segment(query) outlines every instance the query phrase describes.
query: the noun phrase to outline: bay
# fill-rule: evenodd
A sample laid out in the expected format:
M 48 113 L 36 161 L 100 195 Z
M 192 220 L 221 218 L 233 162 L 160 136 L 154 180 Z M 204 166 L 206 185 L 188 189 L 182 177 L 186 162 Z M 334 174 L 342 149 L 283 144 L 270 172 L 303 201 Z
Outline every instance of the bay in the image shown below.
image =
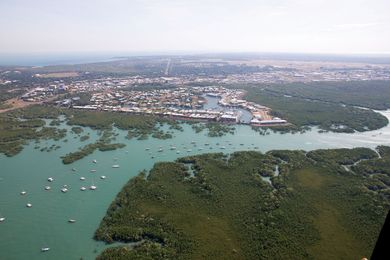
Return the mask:
M 374 131 L 353 134 L 319 133 L 316 128 L 303 134 L 287 134 L 273 133 L 262 135 L 245 125 L 237 125 L 235 134 L 210 138 L 204 132 L 196 134 L 189 124 L 183 124 L 184 132 L 174 131 L 174 139 L 162 140 L 150 138 L 146 140 L 127 140 L 125 131 L 115 130 L 118 134 L 116 142 L 125 143 L 125 148 L 107 152 L 96 152 L 70 165 L 62 164 L 60 157 L 96 140 L 99 136 L 96 130 L 84 128 L 84 134 L 89 133 L 90 139 L 81 143 L 78 136 L 70 132 L 70 127 L 63 124 L 59 128 L 68 128 L 67 141 L 41 141 L 40 145 L 32 142 L 19 154 L 10 158 L 0 155 L 0 216 L 6 218 L 0 225 L 0 259 L 94 259 L 107 245 L 93 240 L 93 235 L 111 202 L 126 182 L 144 169 L 149 170 L 157 161 L 171 161 L 186 155 L 210 152 L 220 152 L 229 153 L 241 150 L 257 150 L 263 152 L 276 149 L 297 149 L 310 150 L 324 148 L 340 148 L 365 147 L 374 148 L 378 145 L 390 145 L 390 126 Z M 48 147 L 54 144 L 62 147 L 48 152 L 40 152 L 35 146 Z M 96 190 L 80 191 L 81 186 L 89 187 L 93 184 L 97 186 Z M 378 111 L 390 119 L 390 110 Z M 69 191 L 65 194 L 59 190 L 66 184 Z M 41 247 L 51 247 L 48 252 L 41 253 Z M 52 189 L 48 191 L 43 190 L 46 185 L 50 185 Z M 55 178 L 52 183 L 47 182 L 48 177 Z M 68 223 L 68 219 L 75 219 L 76 223 Z M 26 203 L 32 203 L 31 209 L 26 207 Z M 26 191 L 27 195 L 19 195 L 22 190 Z M 79 177 L 85 177 L 86 181 L 81 181 Z M 116 163 L 120 168 L 112 168 Z M 101 179 L 100 175 L 105 175 L 106 179 Z M 177 149 L 169 149 L 173 145 Z M 90 170 L 97 170 L 93 174 Z M 164 151 L 158 152 L 161 147 Z M 95 158 L 97 163 L 92 163 Z

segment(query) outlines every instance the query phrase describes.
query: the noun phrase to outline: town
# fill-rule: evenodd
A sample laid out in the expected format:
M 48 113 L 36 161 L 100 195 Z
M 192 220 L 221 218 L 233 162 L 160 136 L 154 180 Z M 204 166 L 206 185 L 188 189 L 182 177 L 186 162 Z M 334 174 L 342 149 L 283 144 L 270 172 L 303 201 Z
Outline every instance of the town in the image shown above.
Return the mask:
M 230 89 L 215 86 L 203 87 L 180 87 L 142 91 L 123 89 L 123 85 L 119 84 L 113 88 L 108 86 L 106 81 L 102 84 L 94 84 L 94 92 L 86 92 L 90 85 L 86 86 L 78 83 L 67 86 L 60 84 L 59 86 L 53 85 L 46 88 L 40 87 L 32 90 L 21 97 L 21 99 L 27 102 L 35 102 L 51 100 L 58 95 L 69 93 L 73 97 L 55 100 L 55 104 L 64 107 L 71 107 L 75 109 L 106 111 L 163 116 L 181 120 L 213 121 L 222 123 L 245 124 L 250 124 L 256 126 L 262 126 L 285 125 L 289 123 L 286 120 L 271 116 L 271 109 L 269 108 L 243 99 L 245 94 L 244 90 Z M 86 104 L 79 105 L 80 98 L 77 93 L 89 93 L 90 97 Z M 204 108 L 210 99 L 217 99 L 218 108 Z M 244 121 L 242 118 L 243 113 L 249 114 Z

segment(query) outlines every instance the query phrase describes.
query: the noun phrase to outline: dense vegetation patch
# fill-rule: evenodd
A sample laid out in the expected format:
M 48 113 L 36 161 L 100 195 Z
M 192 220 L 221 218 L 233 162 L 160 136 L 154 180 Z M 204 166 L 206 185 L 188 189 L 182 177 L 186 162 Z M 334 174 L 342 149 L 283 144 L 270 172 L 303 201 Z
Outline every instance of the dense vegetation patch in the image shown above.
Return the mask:
M 103 151 L 107 151 L 116 150 L 116 149 L 125 147 L 125 144 L 117 143 L 111 143 L 114 139 L 112 131 L 107 130 L 102 133 L 102 135 L 95 143 L 89 144 L 83 147 L 77 151 L 76 152 L 72 152 L 62 157 L 62 162 L 65 164 L 69 164 L 81 159 L 91 154 L 96 150 Z
M 355 131 L 368 131 L 382 128 L 388 124 L 387 118 L 382 115 L 371 110 L 367 110 L 354 107 L 317 100 L 311 100 L 306 98 L 291 96 L 274 91 L 270 91 L 267 87 L 244 87 L 247 91 L 246 99 L 270 107 L 274 116 L 281 117 L 288 120 L 291 123 L 300 128 L 307 126 L 317 126 L 326 131 L 341 132 L 351 133 Z M 340 93 L 334 92 L 335 97 Z M 315 88 L 312 92 L 316 93 Z
M 344 82 L 321 82 L 299 83 L 271 84 L 263 87 L 270 91 L 301 98 L 307 98 L 315 100 L 320 100 L 333 103 L 342 103 L 348 105 L 365 107 L 373 109 L 384 110 L 390 108 L 390 81 L 350 81 Z
M 273 151 L 263 154 L 256 152 L 237 152 L 230 155 L 213 154 L 185 157 L 169 163 L 157 163 L 149 173 L 143 172 L 128 182 L 112 203 L 95 234 L 95 238 L 110 243 L 117 241 L 125 243 L 138 242 L 134 244 L 126 244 L 111 247 L 103 251 L 97 259 L 268 259 L 339 258 L 354 259 L 370 256 L 380 230 L 390 206 L 390 199 L 382 193 L 369 188 L 370 181 L 364 168 L 347 170 L 342 166 L 346 163 L 354 162 L 356 167 L 363 163 L 370 162 L 372 168 L 378 170 L 381 166 L 377 161 L 376 153 L 369 149 L 360 148 L 351 150 L 343 149 L 314 151 L 308 154 L 303 151 Z M 261 176 L 271 176 L 271 184 L 265 181 Z M 279 174 L 275 175 L 276 166 L 278 166 Z M 388 157 L 380 159 L 390 161 Z M 388 184 L 381 182 L 388 189 Z

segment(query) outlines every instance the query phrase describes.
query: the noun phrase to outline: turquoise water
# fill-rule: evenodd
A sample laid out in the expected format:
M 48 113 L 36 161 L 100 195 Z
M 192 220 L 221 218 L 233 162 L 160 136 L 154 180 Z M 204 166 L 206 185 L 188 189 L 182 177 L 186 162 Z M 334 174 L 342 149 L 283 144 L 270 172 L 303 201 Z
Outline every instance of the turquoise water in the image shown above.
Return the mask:
M 21 153 L 11 158 L 0 155 L 0 216 L 7 219 L 0 223 L 0 259 L 81 259 L 94 259 L 99 252 L 106 247 L 103 243 L 94 241 L 92 237 L 110 203 L 125 183 L 143 169 L 150 169 L 156 161 L 169 161 L 188 154 L 197 154 L 207 152 L 231 152 L 239 150 L 258 150 L 263 152 L 275 149 L 300 149 L 309 150 L 321 148 L 354 147 L 364 146 L 373 148 L 381 144 L 390 145 L 390 127 L 388 126 L 380 130 L 355 134 L 341 134 L 329 133 L 319 134 L 316 130 L 301 134 L 271 134 L 263 136 L 246 126 L 241 125 L 236 127 L 236 133 L 219 138 L 209 138 L 204 133 L 196 134 L 189 125 L 183 124 L 184 132 L 176 131 L 174 139 L 162 140 L 152 139 L 140 141 L 136 140 L 127 140 L 125 131 L 115 130 L 119 135 L 116 141 L 127 144 L 125 148 L 108 152 L 96 152 L 85 158 L 70 165 L 63 165 L 60 159 L 61 156 L 97 139 L 98 133 L 86 127 L 83 135 L 89 131 L 91 138 L 82 144 L 78 137 L 69 131 L 66 138 L 68 142 L 41 141 L 40 146 L 61 145 L 60 149 L 49 152 L 44 152 L 34 149 L 35 143 L 28 144 Z M 88 187 L 93 184 L 97 186 L 96 190 L 79 191 L 81 186 Z M 69 192 L 63 194 L 60 190 L 64 184 L 68 185 Z M 50 247 L 50 251 L 43 253 L 39 252 L 42 247 Z M 52 187 L 51 191 L 44 191 L 46 184 Z M 47 181 L 48 176 L 55 179 L 52 184 Z M 70 218 L 77 220 L 74 224 L 67 223 Z M 390 118 L 390 111 L 380 112 Z M 169 150 L 170 145 L 176 146 L 178 150 Z M 113 169 L 112 164 L 119 164 L 120 168 Z M 28 191 L 26 195 L 19 195 L 22 190 Z M 33 208 L 27 208 L 25 203 L 31 203 Z M 101 174 L 107 176 L 105 180 L 100 179 Z M 164 147 L 162 152 L 158 152 L 160 146 Z M 81 176 L 86 177 L 85 181 L 80 180 Z M 95 169 L 96 173 L 91 173 L 90 169 Z M 92 163 L 95 158 L 98 164 Z M 69 128 L 65 124 L 60 127 Z M 147 152 L 144 148 L 151 148 Z M 196 141 L 195 145 L 190 142 Z M 72 168 L 77 170 L 73 173 Z

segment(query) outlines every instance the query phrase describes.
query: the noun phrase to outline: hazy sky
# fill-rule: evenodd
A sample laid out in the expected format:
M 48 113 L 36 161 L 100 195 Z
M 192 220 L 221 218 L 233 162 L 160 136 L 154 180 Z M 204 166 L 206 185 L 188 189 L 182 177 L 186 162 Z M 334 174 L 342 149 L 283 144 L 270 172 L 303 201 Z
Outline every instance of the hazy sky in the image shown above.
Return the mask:
M 0 53 L 31 52 L 120 51 L 128 52 L 143 51 L 215 51 L 304 52 L 327 53 L 390 53 L 390 0 L 62 0 L 0 0 Z

